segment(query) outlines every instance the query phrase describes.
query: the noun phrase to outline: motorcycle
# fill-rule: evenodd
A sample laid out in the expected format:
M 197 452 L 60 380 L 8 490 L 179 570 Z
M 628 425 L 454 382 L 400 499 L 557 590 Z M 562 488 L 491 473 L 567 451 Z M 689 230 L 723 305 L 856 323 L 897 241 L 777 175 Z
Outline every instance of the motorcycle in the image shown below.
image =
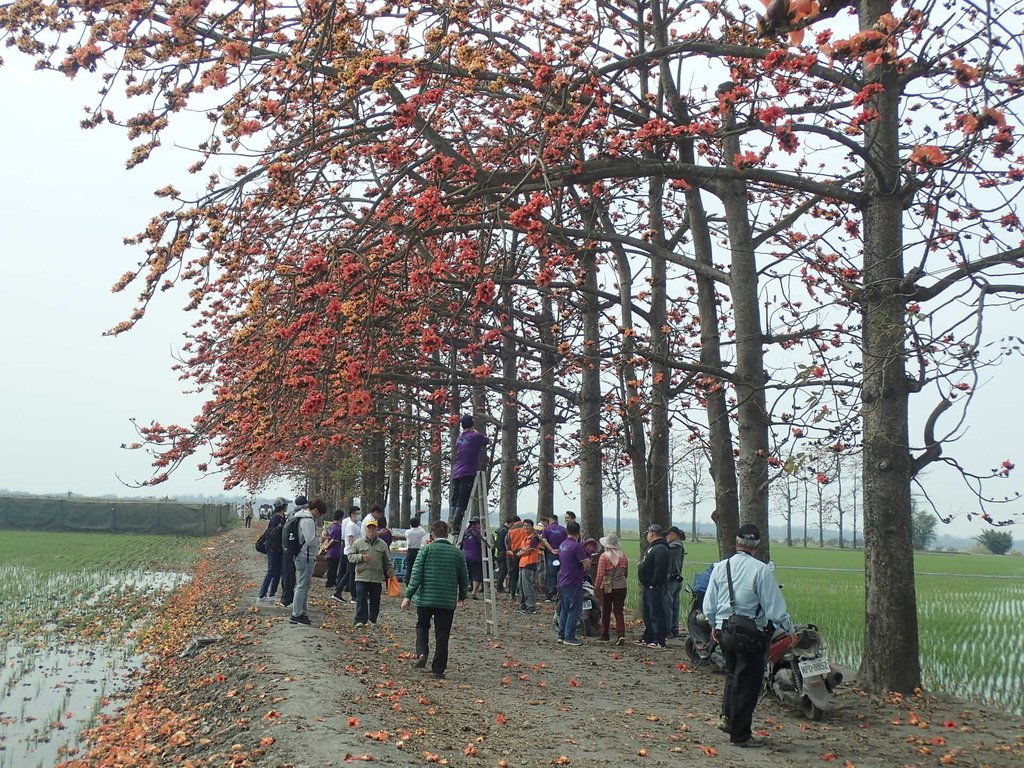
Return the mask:
M 589 580 L 585 580 L 582 589 L 582 605 L 579 623 L 579 628 L 585 636 L 599 635 L 601 623 L 601 605 L 596 595 L 596 591 L 593 585 Z
M 832 704 L 832 692 L 843 680 L 843 674 L 827 660 L 826 647 L 816 626 L 811 624 L 797 626 L 795 635 L 790 635 L 779 628 L 773 632 L 769 648 L 765 680 L 765 694 L 771 693 L 784 704 L 799 708 L 808 719 L 821 721 Z
M 710 662 L 717 671 L 725 671 L 725 658 L 718 644 L 711 638 L 711 628 L 703 611 L 703 601 L 713 566 L 709 566 L 707 570 L 697 576 L 692 587 L 688 583 L 684 588 L 692 596 L 686 622 L 688 636 L 684 643 L 684 649 L 690 661 L 697 667 L 706 662 Z

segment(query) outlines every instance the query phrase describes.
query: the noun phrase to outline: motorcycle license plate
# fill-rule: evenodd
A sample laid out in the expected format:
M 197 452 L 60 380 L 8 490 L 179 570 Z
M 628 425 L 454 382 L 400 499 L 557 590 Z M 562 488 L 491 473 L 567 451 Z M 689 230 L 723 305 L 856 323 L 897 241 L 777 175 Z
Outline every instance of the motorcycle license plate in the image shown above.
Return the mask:
M 803 677 L 810 677 L 820 675 L 826 675 L 829 671 L 829 665 L 827 659 L 823 657 L 816 659 L 808 660 L 799 662 L 799 666 L 800 672 Z
M 591 600 L 585 600 L 583 603 L 583 610 L 591 610 L 593 606 L 593 604 Z

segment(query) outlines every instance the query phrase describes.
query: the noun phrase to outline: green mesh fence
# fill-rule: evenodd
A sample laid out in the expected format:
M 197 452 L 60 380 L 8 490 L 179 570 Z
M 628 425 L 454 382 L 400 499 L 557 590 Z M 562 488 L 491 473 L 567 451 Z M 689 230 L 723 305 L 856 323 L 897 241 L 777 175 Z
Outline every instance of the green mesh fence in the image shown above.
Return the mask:
M 58 531 L 99 532 L 105 531 L 144 534 L 192 536 L 208 536 L 226 528 L 231 514 L 231 506 L 226 504 L 189 504 L 173 502 L 131 501 L 100 501 L 56 498 L 12 497 L 0 497 L 0 529 Z

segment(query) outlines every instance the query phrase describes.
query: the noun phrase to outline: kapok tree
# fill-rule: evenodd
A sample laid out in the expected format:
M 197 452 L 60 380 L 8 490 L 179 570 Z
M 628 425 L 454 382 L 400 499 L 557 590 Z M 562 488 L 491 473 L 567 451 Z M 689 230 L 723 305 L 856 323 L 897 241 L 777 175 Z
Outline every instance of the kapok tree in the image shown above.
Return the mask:
M 1018 61 L 999 31 L 1017 10 L 913 10 L 867 0 L 856 5 L 777 3 L 759 31 L 741 7 L 656 3 L 646 15 L 630 4 L 594 3 L 592 7 L 430 6 L 392 18 L 390 5 L 360 16 L 327 3 L 286 10 L 258 4 L 248 12 L 173 5 L 150 10 L 114 4 L 100 9 L 21 3 L 5 8 L 0 24 L 29 53 L 53 54 L 38 38 L 86 23 L 88 36 L 62 59 L 66 72 L 82 71 L 125 52 L 111 79 L 126 75 L 131 92 L 155 95 L 153 107 L 130 122 L 135 135 L 158 137 L 174 111 L 226 86 L 231 96 L 212 111 L 221 127 L 203 149 L 212 155 L 258 136 L 259 160 L 233 180 L 217 181 L 199 204 L 168 213 L 144 235 L 151 252 L 141 274 L 144 302 L 179 265 L 196 285 L 196 302 L 218 315 L 257 278 L 279 280 L 284 298 L 316 245 L 329 265 L 325 297 L 359 283 L 358 299 L 344 316 L 371 318 L 390 309 L 375 288 L 380 263 L 418 255 L 427 270 L 479 269 L 483 232 L 518 230 L 532 240 L 540 280 L 553 259 L 579 279 L 588 301 L 598 289 L 583 283 L 595 246 L 639 234 L 592 226 L 594 201 L 613 210 L 623 197 L 657 208 L 658 233 L 634 239 L 666 249 L 703 281 L 698 303 L 713 313 L 726 290 L 743 325 L 714 333 L 710 347 L 735 333 L 737 367 L 708 357 L 705 386 L 719 408 L 708 424 L 727 424 L 729 395 L 737 396 L 743 445 L 739 455 L 740 507 L 764 517 L 770 460 L 768 390 L 860 389 L 862 394 L 868 618 L 861 680 L 869 689 L 911 689 L 920 682 L 909 529 L 909 487 L 914 474 L 941 455 L 935 431 L 916 452 L 909 439 L 908 398 L 912 390 L 938 391 L 940 404 L 962 390 L 959 378 L 978 364 L 949 306 L 932 314 L 950 332 L 921 334 L 916 320 L 961 289 L 986 300 L 1017 294 L 1020 251 L 1010 241 L 1018 167 L 1012 155 Z M 810 307 L 855 312 L 864 356 L 846 380 L 829 375 L 834 356 Z M 797 330 L 758 325 L 764 252 L 770 243 L 780 279 L 795 275 Z M 813 351 L 806 380 L 766 380 L 760 349 L 794 342 Z M 720 73 L 730 86 L 713 93 L 681 86 L 681 66 Z M 360 380 L 392 362 L 348 355 L 331 364 Z M 712 452 L 712 473 L 725 489 L 733 445 L 726 438 Z M 359 407 L 367 388 L 348 380 L 327 402 Z M 776 35 L 809 29 L 805 47 L 792 50 Z M 483 277 L 470 294 L 486 305 L 495 286 Z M 728 275 L 715 262 L 716 236 L 729 248 Z M 550 229 L 579 248 L 551 248 Z M 702 333 L 728 319 L 701 314 Z M 919 361 L 924 374 L 908 378 L 908 359 Z M 1002 196 L 986 207 L 976 203 L 994 190 Z M 593 334 L 584 353 L 599 361 Z M 844 322 L 841 338 L 859 333 Z

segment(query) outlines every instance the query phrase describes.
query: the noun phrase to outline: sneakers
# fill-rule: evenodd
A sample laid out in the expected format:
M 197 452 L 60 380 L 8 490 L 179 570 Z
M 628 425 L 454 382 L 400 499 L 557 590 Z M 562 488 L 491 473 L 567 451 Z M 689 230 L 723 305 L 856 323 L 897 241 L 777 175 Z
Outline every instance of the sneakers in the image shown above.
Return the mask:
M 356 622 L 354 626 L 356 627 L 354 628 L 364 628 L 365 626 L 366 625 L 362 622 Z
M 720 715 L 717 727 L 719 730 L 725 733 L 731 733 L 731 726 L 728 717 L 725 715 Z
M 415 663 L 415 668 L 422 669 L 426 667 L 427 659 L 427 655 L 423 655 L 418 657 Z
M 639 646 L 646 646 L 649 644 L 646 642 L 641 638 L 637 638 L 633 640 L 633 644 Z
M 340 597 L 336 594 L 331 594 L 330 599 L 336 602 L 343 604 L 347 604 L 348 600 L 347 602 L 343 597 Z
M 311 621 L 307 615 L 303 614 L 298 616 L 292 615 L 288 621 L 293 624 L 311 625 Z
M 646 647 L 652 649 L 664 650 L 668 646 L 666 646 L 653 642 L 646 644 Z
M 432 676 L 433 676 L 433 679 L 438 680 L 444 680 L 445 678 L 445 673 L 443 672 L 434 672 Z
M 564 645 L 573 646 L 582 646 L 583 644 L 581 640 L 575 639 L 567 639 L 562 641 Z
M 760 748 L 766 746 L 767 742 L 764 740 L 751 736 L 744 740 L 735 742 L 730 742 L 732 746 L 742 748 Z
M 565 642 L 562 638 L 558 637 L 560 638 L 556 638 L 556 642 L 557 644 L 561 644 Z
M 615 644 L 616 646 L 620 646 L 624 645 L 625 639 L 623 636 L 618 636 L 616 640 L 615 639 Z

